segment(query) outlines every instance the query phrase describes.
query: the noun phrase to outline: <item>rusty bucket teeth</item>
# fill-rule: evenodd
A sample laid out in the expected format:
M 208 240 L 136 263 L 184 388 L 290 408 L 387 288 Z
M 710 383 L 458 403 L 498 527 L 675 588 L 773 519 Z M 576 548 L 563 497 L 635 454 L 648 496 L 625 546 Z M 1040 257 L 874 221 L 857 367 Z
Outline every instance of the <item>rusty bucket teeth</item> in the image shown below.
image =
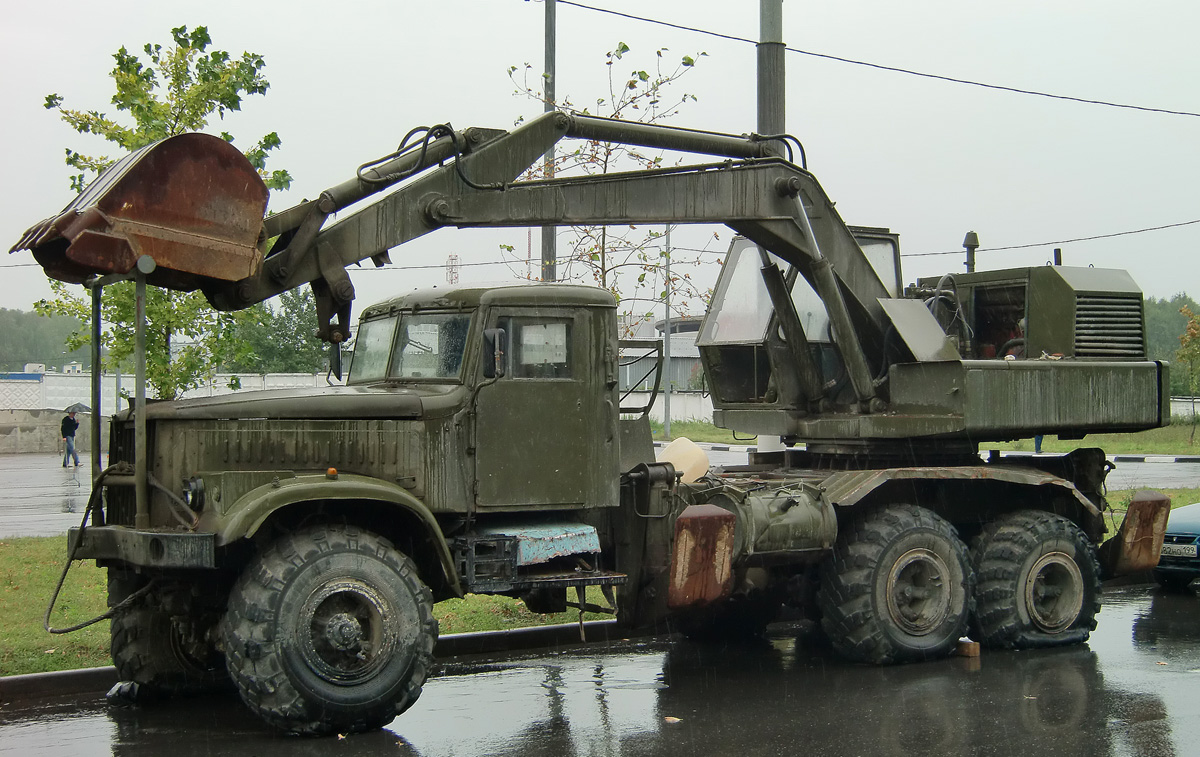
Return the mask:
M 115 163 L 60 213 L 31 226 L 9 252 L 30 250 L 49 277 L 78 284 L 95 274 L 128 273 L 141 255 L 150 255 L 158 266 L 149 283 L 185 291 L 199 288 L 207 280 L 236 281 L 257 274 L 263 261 L 257 245 L 268 198 L 267 188 L 249 161 L 230 143 L 210 135 L 191 133 L 169 138 L 137 150 Z

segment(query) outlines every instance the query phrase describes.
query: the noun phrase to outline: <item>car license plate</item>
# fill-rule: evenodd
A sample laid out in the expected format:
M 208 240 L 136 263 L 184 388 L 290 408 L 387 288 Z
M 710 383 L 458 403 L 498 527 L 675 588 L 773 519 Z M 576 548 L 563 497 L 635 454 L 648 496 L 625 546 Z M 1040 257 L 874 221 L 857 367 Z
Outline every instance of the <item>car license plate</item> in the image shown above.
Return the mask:
M 1164 556 L 1187 557 L 1197 557 L 1197 545 L 1193 544 L 1188 545 L 1168 544 L 1164 544 L 1160 553 Z

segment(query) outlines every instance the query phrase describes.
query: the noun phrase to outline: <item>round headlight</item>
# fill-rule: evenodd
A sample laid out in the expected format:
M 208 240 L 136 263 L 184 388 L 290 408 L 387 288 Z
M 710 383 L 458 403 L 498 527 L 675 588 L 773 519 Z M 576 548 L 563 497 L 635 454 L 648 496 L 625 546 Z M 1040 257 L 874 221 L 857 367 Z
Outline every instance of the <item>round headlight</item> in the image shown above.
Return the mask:
M 183 500 L 188 507 L 195 512 L 199 512 L 204 507 L 204 487 L 202 479 L 194 477 L 183 480 Z

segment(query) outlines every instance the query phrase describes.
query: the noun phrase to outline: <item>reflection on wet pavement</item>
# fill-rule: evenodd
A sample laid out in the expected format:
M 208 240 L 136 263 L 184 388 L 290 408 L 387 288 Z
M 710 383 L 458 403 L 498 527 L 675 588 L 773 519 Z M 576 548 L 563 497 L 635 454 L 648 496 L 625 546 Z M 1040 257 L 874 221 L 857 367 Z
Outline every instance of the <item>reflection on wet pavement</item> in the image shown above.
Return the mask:
M 52 536 L 64 534 L 69 527 L 78 526 L 91 491 L 91 477 L 90 458 L 81 452 L 81 466 L 62 467 L 62 456 L 48 454 L 0 455 L 0 538 L 24 536 Z
M 1200 734 L 1194 701 L 1200 688 L 1200 599 L 1195 594 L 1167 595 L 1142 586 L 1108 591 L 1098 631 L 1087 646 L 1023 652 L 984 651 L 983 657 L 883 668 L 851 665 L 838 660 L 813 641 L 784 633 L 754 646 L 714 647 L 661 639 L 494 658 L 444 661 L 417 704 L 383 731 L 340 739 L 310 740 L 274 735 L 232 697 L 178 701 L 146 708 L 108 708 L 98 694 L 87 701 L 0 709 L 0 753 L 57 755 L 223 755 L 390 754 L 429 757 L 492 755 L 519 757 L 678 755 L 992 755 L 1005 756 L 1192 755 Z

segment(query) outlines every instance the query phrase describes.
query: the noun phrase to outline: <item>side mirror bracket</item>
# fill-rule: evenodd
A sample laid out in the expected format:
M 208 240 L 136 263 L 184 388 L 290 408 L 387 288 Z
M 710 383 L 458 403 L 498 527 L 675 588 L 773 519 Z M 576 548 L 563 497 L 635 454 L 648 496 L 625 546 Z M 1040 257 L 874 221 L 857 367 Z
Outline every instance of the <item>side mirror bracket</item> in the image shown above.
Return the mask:
M 500 328 L 492 328 L 483 330 L 483 376 L 489 379 L 503 377 L 505 373 L 507 344 L 507 338 L 505 330 Z

